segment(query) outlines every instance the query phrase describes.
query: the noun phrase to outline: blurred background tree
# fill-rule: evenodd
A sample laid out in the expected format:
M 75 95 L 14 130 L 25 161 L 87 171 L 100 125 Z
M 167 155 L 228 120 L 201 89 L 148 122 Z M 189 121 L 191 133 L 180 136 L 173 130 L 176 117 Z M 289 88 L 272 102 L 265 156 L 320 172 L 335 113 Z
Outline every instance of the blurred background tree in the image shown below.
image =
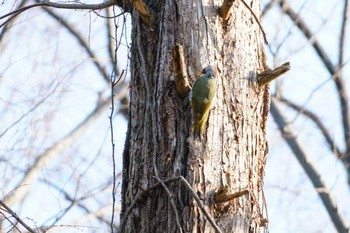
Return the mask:
M 109 232 L 113 205 L 117 215 L 119 211 L 121 158 L 127 122 L 127 95 L 130 40 L 130 16 L 121 12 L 117 6 L 103 7 L 98 10 L 70 10 L 36 7 L 23 12 L 7 22 L 8 17 L 1 18 L 0 39 L 0 145 L 1 195 L 0 200 L 13 210 L 31 229 L 46 229 L 53 226 L 61 232 Z M 263 1 L 263 26 L 270 44 L 265 48 L 268 55 L 267 61 L 271 68 L 290 60 L 292 67 L 291 71 L 271 85 L 276 105 L 283 112 L 314 168 L 321 176 L 327 189 L 315 190 L 307 174 L 285 142 L 286 132 L 281 133 L 271 115 L 268 130 L 270 151 L 268 157 L 265 180 L 265 193 L 268 211 L 270 232 L 338 232 L 317 193 L 324 192 L 331 194 L 337 204 L 339 213 L 348 223 L 350 218 L 350 196 L 348 179 L 350 156 L 350 125 L 348 97 L 349 53 L 347 17 L 349 13 L 348 1 L 296 1 Z M 1 206 L 1 231 L 15 231 L 24 230 L 10 212 Z M 36 2 L 27 0 L 13 2 L 4 0 L 1 4 L 0 16 Z M 121 78 L 111 94 L 111 87 L 119 77 Z M 112 195 L 113 183 L 116 191 L 115 204 Z M 115 217 L 114 225 L 118 226 L 118 217 Z M 115 94 L 113 106 L 110 96 Z

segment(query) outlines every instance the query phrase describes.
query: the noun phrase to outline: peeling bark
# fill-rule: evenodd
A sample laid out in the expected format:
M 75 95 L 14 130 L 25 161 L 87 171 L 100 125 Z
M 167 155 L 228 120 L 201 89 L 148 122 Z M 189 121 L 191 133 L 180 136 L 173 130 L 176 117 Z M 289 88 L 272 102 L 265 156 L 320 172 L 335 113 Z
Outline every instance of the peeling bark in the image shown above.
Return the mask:
M 264 58 L 259 27 L 248 9 L 237 0 L 233 6 L 231 16 L 226 22 L 216 13 L 221 1 L 198 1 L 175 0 L 156 3 L 152 1 L 144 1 L 153 12 L 150 25 L 145 25 L 137 15 L 133 16 L 130 98 L 130 120 L 126 146 L 123 157 L 124 163 L 121 218 L 127 219 L 120 232 L 215 232 L 212 226 L 186 188 L 179 181 L 166 184 L 177 209 L 172 206 L 167 193 L 161 186 L 143 195 L 128 215 L 125 211 L 135 198 L 150 186 L 159 182 L 155 178 L 165 179 L 181 175 L 189 182 L 222 232 L 259 232 L 262 225 L 266 224 L 260 209 L 261 194 L 267 149 L 266 134 L 266 124 L 269 107 L 269 97 L 268 88 L 258 86 L 256 78 L 256 70 L 263 70 Z M 210 64 L 217 69 L 217 80 L 218 88 L 203 137 L 201 141 L 194 141 L 192 137 L 191 109 L 188 98 L 181 100 L 176 93 L 174 82 L 171 49 L 176 44 L 181 44 L 184 49 L 188 76 L 194 80 L 195 73 Z M 230 194 L 247 188 L 248 194 L 221 204 L 214 204 L 212 197 L 214 191 L 223 186 L 228 186 Z M 260 1 L 248 2 L 257 16 L 261 16 Z M 175 219 L 175 211 L 179 215 L 180 230 Z

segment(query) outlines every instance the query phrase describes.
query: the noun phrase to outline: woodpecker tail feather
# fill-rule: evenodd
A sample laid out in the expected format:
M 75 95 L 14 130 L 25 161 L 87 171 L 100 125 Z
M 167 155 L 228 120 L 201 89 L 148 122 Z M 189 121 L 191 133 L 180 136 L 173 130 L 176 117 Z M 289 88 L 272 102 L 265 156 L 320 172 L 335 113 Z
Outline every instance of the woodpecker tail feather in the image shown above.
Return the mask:
M 194 122 L 194 126 L 193 135 L 194 139 L 200 138 L 198 139 L 200 140 L 202 139 L 202 135 L 205 125 L 207 121 L 208 115 L 208 113 L 205 113 L 202 119 L 198 121 L 199 120 L 195 120 Z
M 201 141 L 201 130 L 200 125 L 195 123 L 193 133 L 193 138 L 195 139 L 199 138 Z

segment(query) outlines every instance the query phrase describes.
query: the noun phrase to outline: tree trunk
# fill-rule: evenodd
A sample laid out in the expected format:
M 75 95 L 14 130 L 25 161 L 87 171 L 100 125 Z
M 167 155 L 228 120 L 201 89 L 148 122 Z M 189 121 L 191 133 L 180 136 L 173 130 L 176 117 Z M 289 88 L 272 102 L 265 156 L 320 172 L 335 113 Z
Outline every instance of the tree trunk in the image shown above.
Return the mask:
M 264 170 L 267 150 L 266 135 L 266 123 L 269 106 L 268 87 L 259 87 L 256 81 L 256 72 L 263 69 L 263 52 L 261 42 L 261 31 L 251 11 L 240 1 L 235 1 L 229 19 L 225 22 L 218 14 L 218 8 L 222 2 L 205 0 L 199 1 L 175 0 L 171 1 L 145 1 L 151 13 L 150 25 L 146 24 L 134 8 L 132 15 L 132 40 L 129 125 L 123 158 L 123 180 L 122 195 L 121 232 L 216 232 L 187 187 L 178 179 L 155 186 L 159 181 L 174 177 L 183 176 L 190 184 L 212 218 L 223 232 L 258 232 L 265 221 L 261 212 L 261 198 Z M 216 70 L 217 90 L 201 140 L 192 138 L 191 106 L 188 96 L 183 100 L 177 94 L 173 79 L 173 63 L 171 51 L 175 44 L 183 45 L 187 71 L 193 84 L 196 72 L 211 64 Z M 243 190 L 248 190 L 247 194 L 222 203 L 216 203 L 214 195 L 218 190 L 225 188 L 230 194 Z M 261 14 L 260 1 L 246 1 L 259 19 Z

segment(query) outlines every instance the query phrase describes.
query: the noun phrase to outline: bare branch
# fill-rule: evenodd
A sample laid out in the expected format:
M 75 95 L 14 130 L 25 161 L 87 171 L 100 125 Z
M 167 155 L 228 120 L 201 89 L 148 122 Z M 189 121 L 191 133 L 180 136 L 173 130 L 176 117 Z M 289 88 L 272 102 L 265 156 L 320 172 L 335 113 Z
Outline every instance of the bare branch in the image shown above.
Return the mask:
M 109 117 L 110 131 L 111 138 L 112 152 L 112 168 L 113 166 L 112 175 L 112 211 L 110 223 L 110 228 L 112 233 L 114 232 L 114 218 L 115 214 L 116 196 L 116 169 L 115 150 L 114 127 L 113 122 L 113 116 L 115 108 L 114 99 L 114 86 L 116 85 L 117 81 L 117 76 L 111 77 L 110 83 L 111 97 L 112 95 L 111 102 L 111 109 Z
M 2 201 L 0 199 L 0 206 L 2 206 L 6 211 L 7 212 L 13 217 L 27 230 L 31 233 L 35 233 L 35 231 L 30 227 L 10 208 Z
M 346 146 L 346 152 L 350 151 L 350 124 L 349 111 L 349 107 L 346 89 L 343 78 L 337 71 L 337 70 L 332 63 L 329 57 L 326 53 L 323 48 L 320 44 L 317 39 L 313 38 L 313 34 L 304 21 L 296 14 L 292 8 L 288 5 L 286 0 L 282 0 L 279 4 L 283 10 L 290 18 L 305 36 L 309 40 L 313 39 L 312 45 L 316 52 L 328 71 L 334 78 L 334 82 L 336 86 L 336 90 L 337 90 L 341 108 L 341 112 L 343 128 L 343 133 Z
M 47 0 L 42 0 L 39 4 L 44 7 L 48 7 L 64 9 L 84 10 L 99 10 L 112 6 L 116 4 L 116 1 L 112 0 L 108 0 L 104 1 L 101 3 L 92 4 L 78 3 L 68 3 L 58 2 L 54 2 Z
M 301 106 L 298 105 L 282 97 L 279 97 L 278 100 L 284 103 L 298 112 L 304 115 L 314 122 L 315 126 L 316 125 L 323 135 L 328 144 L 330 149 L 337 157 L 337 158 L 342 159 L 343 154 L 335 143 L 328 130 L 324 125 L 317 115 Z
M 310 162 L 306 153 L 299 142 L 292 126 L 292 125 L 287 122 L 282 113 L 278 108 L 276 101 L 273 97 L 271 100 L 271 113 L 273 117 L 281 132 L 282 136 L 296 157 L 306 173 L 310 179 L 315 189 L 322 201 L 330 217 L 338 232 L 344 233 L 348 233 L 350 229 L 344 219 L 337 207 L 329 191 L 322 180 L 320 175 L 313 166 Z
M 0 44 L 2 40 L 3 39 L 5 34 L 11 25 L 9 24 L 5 24 L 0 33 Z M 19 9 L 23 7 L 26 3 L 29 0 L 22 0 L 19 4 L 17 8 Z M 11 18 L 10 22 L 12 20 Z
M 26 6 L 18 9 L 14 11 L 8 13 L 2 16 L 0 16 L 0 20 L 9 17 L 4 23 L 0 24 L 0 28 L 2 27 L 15 18 L 15 17 L 29 9 L 37 7 L 48 7 L 64 9 L 85 10 L 100 10 L 114 5 L 117 3 L 113 0 L 108 0 L 102 3 L 93 4 L 77 3 L 69 3 L 53 2 L 46 0 L 42 0 L 44 1 L 38 1 L 38 3 Z
M 339 50 L 338 64 L 339 69 L 343 64 L 344 55 L 343 57 L 344 51 L 344 40 L 346 33 L 347 16 L 348 8 L 348 0 L 345 0 L 344 3 L 343 13 L 342 18 L 341 31 L 339 39 L 339 45 L 338 52 Z

